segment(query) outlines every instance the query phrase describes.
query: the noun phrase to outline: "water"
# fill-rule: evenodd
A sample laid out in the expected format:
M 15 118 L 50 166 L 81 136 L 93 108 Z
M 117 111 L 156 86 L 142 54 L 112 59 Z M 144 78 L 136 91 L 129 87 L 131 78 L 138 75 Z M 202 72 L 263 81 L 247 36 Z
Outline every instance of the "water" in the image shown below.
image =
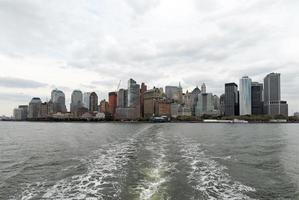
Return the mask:
M 84 199 L 89 200 L 102 199 L 106 200 L 121 199 L 129 200 L 140 199 L 174 199 L 178 200 L 213 199 L 299 199 L 299 124 L 203 124 L 181 123 L 176 124 L 108 123 L 54 123 L 0 122 L 0 200 L 17 199 L 25 200 L 34 199 Z

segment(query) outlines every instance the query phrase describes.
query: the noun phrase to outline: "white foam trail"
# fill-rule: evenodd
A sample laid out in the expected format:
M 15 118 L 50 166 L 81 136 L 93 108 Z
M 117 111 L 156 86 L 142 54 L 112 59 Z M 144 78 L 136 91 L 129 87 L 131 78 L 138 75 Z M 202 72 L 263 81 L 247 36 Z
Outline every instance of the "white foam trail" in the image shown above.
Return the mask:
M 226 168 L 210 158 L 206 155 L 200 144 L 196 144 L 189 141 L 182 140 L 183 143 L 181 152 L 189 164 L 191 169 L 188 176 L 189 181 L 192 186 L 196 191 L 200 191 L 205 197 L 212 200 L 221 199 L 233 199 L 237 200 L 242 199 L 246 200 L 252 199 L 244 193 L 249 192 L 253 192 L 256 190 L 237 181 L 233 181 L 229 174 L 225 172 Z
M 121 181 L 127 174 L 125 167 L 130 159 L 135 153 L 135 145 L 139 136 L 152 126 L 146 126 L 146 127 L 137 132 L 127 141 L 122 143 L 110 144 L 102 146 L 102 148 L 94 152 L 84 161 L 88 167 L 87 173 L 81 175 L 77 175 L 58 181 L 55 185 L 50 188 L 38 187 L 40 186 L 34 187 L 30 184 L 22 194 L 22 200 L 27 200 L 37 196 L 41 191 L 45 191 L 42 198 L 45 199 L 70 199 L 74 200 L 78 199 L 87 199 L 91 200 L 95 199 L 99 200 L 103 199 L 118 199 L 121 192 Z
M 139 199 L 142 200 L 148 200 L 152 198 L 161 188 L 164 183 L 168 181 L 168 177 L 165 177 L 165 172 L 167 172 L 170 168 L 169 163 L 165 160 L 166 154 L 165 145 L 166 141 L 162 136 L 163 132 L 158 132 L 156 136 L 157 140 L 158 141 L 154 141 L 147 143 L 146 149 L 150 151 L 154 155 L 154 159 L 152 161 L 154 165 L 152 168 L 147 169 L 148 173 L 146 175 L 148 178 L 144 180 L 141 180 L 139 184 L 136 189 L 141 192 L 139 194 Z M 162 198 L 165 199 L 165 197 Z

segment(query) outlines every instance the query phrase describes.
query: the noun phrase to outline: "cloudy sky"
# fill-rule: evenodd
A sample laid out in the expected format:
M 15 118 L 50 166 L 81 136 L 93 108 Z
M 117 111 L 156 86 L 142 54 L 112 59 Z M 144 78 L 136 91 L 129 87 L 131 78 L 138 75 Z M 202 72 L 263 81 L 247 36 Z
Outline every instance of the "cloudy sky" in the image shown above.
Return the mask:
M 97 91 L 101 98 L 106 98 L 107 92 L 116 90 L 119 80 L 122 80 L 121 87 L 126 87 L 127 80 L 131 77 L 139 82 L 144 81 L 150 86 L 176 85 L 180 82 L 185 90 L 190 90 L 205 81 L 208 91 L 219 95 L 224 92 L 224 82 L 238 82 L 241 76 L 248 75 L 255 81 L 262 81 L 266 73 L 277 72 L 282 73 L 282 98 L 288 100 L 290 113 L 299 110 L 299 0 L 293 0 L 169 0 L 4 0 L 0 0 L 0 114 L 11 115 L 13 108 L 20 104 L 27 104 L 33 96 L 38 96 L 45 100 L 49 99 L 51 89 L 58 88 L 65 91 L 68 103 L 73 89 L 80 89 L 84 91 Z

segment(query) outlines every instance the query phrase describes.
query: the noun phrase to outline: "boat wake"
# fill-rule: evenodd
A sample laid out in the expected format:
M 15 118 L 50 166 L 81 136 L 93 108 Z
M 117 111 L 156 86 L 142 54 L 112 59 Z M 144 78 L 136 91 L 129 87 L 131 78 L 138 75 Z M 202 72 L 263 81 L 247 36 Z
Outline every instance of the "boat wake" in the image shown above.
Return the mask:
M 195 191 L 195 193 L 198 192 L 206 199 L 245 199 L 252 199 L 245 193 L 251 192 L 255 192 L 255 189 L 245 185 L 237 181 L 234 181 L 226 171 L 226 167 L 221 165 L 217 162 L 206 155 L 204 150 L 200 144 L 189 141 L 185 141 L 181 150 L 184 158 L 189 165 L 190 170 L 188 174 L 189 183 Z M 223 159 L 228 159 L 231 157 L 226 157 Z M 197 199 L 196 196 L 192 199 Z

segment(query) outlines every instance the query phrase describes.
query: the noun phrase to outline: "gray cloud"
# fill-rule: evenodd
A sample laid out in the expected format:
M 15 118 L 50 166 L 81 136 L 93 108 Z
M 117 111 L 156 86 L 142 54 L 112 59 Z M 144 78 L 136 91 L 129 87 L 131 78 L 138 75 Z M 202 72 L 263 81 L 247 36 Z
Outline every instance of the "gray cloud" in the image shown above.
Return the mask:
M 0 87 L 15 88 L 36 88 L 45 87 L 48 85 L 45 83 L 43 83 L 31 80 L 17 78 L 9 77 L 0 77 Z
M 21 103 L 25 104 L 29 103 L 30 99 L 31 101 L 32 96 L 22 93 L 2 93 L 1 91 L 0 96 L 1 101 L 9 101 Z
M 299 59 L 297 55 L 299 43 L 298 37 L 299 31 L 299 21 L 295 19 L 298 14 L 299 2 L 294 0 L 287 1 L 275 0 L 230 0 L 226 1 L 218 0 L 187 0 L 174 3 L 170 0 L 127 0 L 123 1 L 111 0 L 76 0 L 71 2 L 62 0 L 41 1 L 31 0 L 2 0 L 0 4 L 0 58 L 4 55 L 14 58 L 47 59 L 55 61 L 63 61 L 62 70 L 82 69 L 93 75 L 98 74 L 87 81 L 78 83 L 77 87 L 81 86 L 89 90 L 99 89 L 102 93 L 117 88 L 118 81 L 122 80 L 122 87 L 126 87 L 126 80 L 132 77 L 139 82 L 144 81 L 151 86 L 163 86 L 167 84 L 176 84 L 180 81 L 185 88 L 193 88 L 205 81 L 210 91 L 219 94 L 223 93 L 224 83 L 232 81 L 237 82 L 242 75 L 249 75 L 253 80 L 261 81 L 266 74 L 273 71 L 282 73 L 282 91 L 287 99 L 299 98 L 294 94 L 298 83 L 298 70 Z M 73 85 L 68 83 L 72 76 L 64 78 L 65 86 L 60 87 L 71 93 Z M 292 110 L 299 110 L 298 101 L 293 100 L 290 106 Z M 5 71 L 9 71 L 9 66 L 0 68 Z M 289 12 L 281 12 L 282 8 Z

